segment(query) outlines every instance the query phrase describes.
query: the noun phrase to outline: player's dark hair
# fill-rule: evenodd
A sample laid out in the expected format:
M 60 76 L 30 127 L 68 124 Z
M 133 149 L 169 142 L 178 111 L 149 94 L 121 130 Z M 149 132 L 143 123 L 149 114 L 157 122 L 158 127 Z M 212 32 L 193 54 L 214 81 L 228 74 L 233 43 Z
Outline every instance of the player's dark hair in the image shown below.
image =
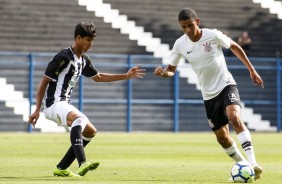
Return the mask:
M 92 38 L 95 38 L 96 36 L 96 27 L 94 23 L 92 22 L 82 22 L 78 24 L 77 23 L 74 33 L 74 38 L 76 38 L 79 34 L 82 38 L 88 36 Z
M 196 13 L 195 10 L 194 10 L 190 8 L 186 8 L 182 9 L 179 13 L 178 18 L 179 21 L 186 20 L 190 20 L 188 19 L 195 20 L 198 18 Z

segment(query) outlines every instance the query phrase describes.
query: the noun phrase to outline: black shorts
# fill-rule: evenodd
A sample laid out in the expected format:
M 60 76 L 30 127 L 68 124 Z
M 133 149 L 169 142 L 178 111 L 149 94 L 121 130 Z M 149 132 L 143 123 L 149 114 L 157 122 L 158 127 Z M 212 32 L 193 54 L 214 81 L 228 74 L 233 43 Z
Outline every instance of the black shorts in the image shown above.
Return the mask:
M 237 87 L 237 85 L 228 85 L 223 89 L 219 95 L 209 100 L 205 100 L 204 102 L 207 116 L 209 125 L 212 130 L 215 131 L 219 129 L 224 125 L 228 124 L 229 122 L 226 112 L 226 107 L 230 105 L 239 105 L 241 108 L 241 103 L 239 93 Z

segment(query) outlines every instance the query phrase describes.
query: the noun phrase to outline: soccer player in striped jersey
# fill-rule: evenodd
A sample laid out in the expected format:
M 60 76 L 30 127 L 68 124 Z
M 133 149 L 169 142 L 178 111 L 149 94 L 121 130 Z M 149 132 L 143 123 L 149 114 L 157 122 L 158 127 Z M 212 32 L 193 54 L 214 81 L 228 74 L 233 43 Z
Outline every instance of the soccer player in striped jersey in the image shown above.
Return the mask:
M 94 162 L 86 161 L 86 158 L 84 148 L 96 134 L 97 130 L 85 115 L 72 105 L 70 103 L 71 94 L 76 83 L 81 75 L 83 75 L 97 82 L 109 82 L 121 80 L 126 80 L 136 78 L 142 78 L 145 74 L 145 70 L 140 68 L 140 65 L 134 67 L 128 70 L 127 73 L 119 74 L 101 73 L 93 66 L 89 57 L 85 54 L 93 44 L 93 42 L 96 36 L 96 28 L 94 23 L 83 22 L 76 25 L 74 33 L 74 43 L 71 47 L 67 48 L 56 54 L 45 70 L 45 74 L 38 86 L 36 98 L 36 110 L 29 116 L 29 123 L 35 126 L 40 114 L 42 102 L 46 90 L 46 97 L 44 105 L 44 113 L 47 119 L 49 119 L 65 127 L 71 127 L 70 136 L 71 145 L 65 155 L 53 171 L 53 174 L 57 176 L 69 177 L 74 176 L 84 176 L 89 170 L 93 170 L 97 168 L 99 164 L 98 162 Z M 78 175 L 72 172 L 68 169 L 69 167 L 76 158 L 79 164 Z
M 235 141 L 230 137 L 228 124 L 230 123 L 233 127 L 237 135 L 237 137 L 244 151 L 249 162 L 253 166 L 255 173 L 255 179 L 259 179 L 261 177 L 263 169 L 257 164 L 253 147 L 250 133 L 241 118 L 241 109 L 240 98 L 236 83 L 231 74 L 227 68 L 225 59 L 221 48 L 230 48 L 233 53 L 245 64 L 255 85 L 259 85 L 263 88 L 264 86 L 261 78 L 252 65 L 241 47 L 235 42 L 221 32 L 215 29 L 200 29 L 199 26 L 200 20 L 194 10 L 190 8 L 185 8 L 179 12 L 178 21 L 184 33 L 184 35 L 177 39 L 173 47 L 170 59 L 170 64 L 163 68 L 159 66 L 154 71 L 155 75 L 163 77 L 173 77 L 180 59 L 183 57 L 189 61 L 198 78 L 204 102 L 209 125 L 215 134 L 218 142 L 223 148 L 226 153 L 236 162 L 245 160 L 237 147 Z

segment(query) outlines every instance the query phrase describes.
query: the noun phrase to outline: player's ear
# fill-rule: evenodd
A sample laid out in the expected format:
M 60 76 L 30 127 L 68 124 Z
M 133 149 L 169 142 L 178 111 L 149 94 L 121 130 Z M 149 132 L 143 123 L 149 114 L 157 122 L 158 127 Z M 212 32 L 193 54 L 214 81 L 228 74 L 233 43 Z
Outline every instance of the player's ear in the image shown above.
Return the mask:
M 197 24 L 198 27 L 200 23 L 200 19 L 198 18 L 195 20 Z
M 75 39 L 75 41 L 79 41 L 83 38 L 79 35 L 77 35 Z

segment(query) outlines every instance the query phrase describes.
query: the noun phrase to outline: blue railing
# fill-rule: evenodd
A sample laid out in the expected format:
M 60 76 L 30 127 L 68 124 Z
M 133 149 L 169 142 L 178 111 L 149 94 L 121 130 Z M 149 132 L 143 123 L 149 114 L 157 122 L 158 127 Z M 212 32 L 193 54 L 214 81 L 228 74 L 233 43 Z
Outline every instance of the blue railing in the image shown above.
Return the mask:
M 281 128 L 281 112 L 280 114 L 281 110 L 281 68 L 282 70 L 281 62 L 281 58 L 277 58 L 276 63 L 276 71 L 277 85 L 276 83 L 277 87 L 277 94 L 276 92 L 277 100 L 276 102 L 277 106 L 277 131 L 280 132 Z
M 78 108 L 83 112 L 83 104 L 89 103 L 114 104 L 127 104 L 127 131 L 132 132 L 132 104 L 168 104 L 173 105 L 173 128 L 175 132 L 179 132 L 179 104 L 201 104 L 203 103 L 202 99 L 181 99 L 179 93 L 179 74 L 177 72 L 174 78 L 173 93 L 173 99 L 133 99 L 132 96 L 133 91 L 132 88 L 132 80 L 127 80 L 127 95 L 126 99 L 85 99 L 83 92 L 83 79 L 81 76 L 78 88 L 79 88 L 79 96 L 77 101 L 73 99 L 73 102 L 78 104 Z M 242 101 L 246 104 L 257 105 L 276 105 L 277 132 L 281 132 L 281 72 L 282 68 L 281 63 L 281 58 L 250 58 L 253 64 L 268 61 L 276 64 L 272 66 L 259 65 L 254 67 L 258 70 L 268 70 L 276 73 L 276 101 L 270 100 L 247 100 Z M 35 58 L 49 57 L 50 59 L 55 53 L 24 53 L 4 52 L 0 52 L 0 57 L 23 57 L 28 61 L 20 62 L 16 62 L 4 60 L 0 58 L 0 66 L 9 65 L 24 65 L 28 66 L 29 74 L 29 98 L 30 106 L 29 110 L 31 113 L 31 105 L 35 103 L 33 91 L 34 87 L 34 74 L 35 66 L 46 66 L 48 60 L 46 61 L 39 61 Z M 94 54 L 89 54 L 90 57 L 94 59 L 121 59 L 127 62 L 95 63 L 95 66 L 100 67 L 113 67 L 127 69 L 135 65 L 134 59 L 143 60 L 142 67 L 145 68 L 155 68 L 158 64 L 151 64 L 144 61 L 147 59 L 153 59 L 153 57 L 148 55 L 128 55 Z M 240 61 L 235 64 L 228 65 L 229 69 L 233 70 L 246 69 L 246 67 L 240 64 Z M 237 59 L 229 56 L 226 61 L 237 61 Z M 27 131 L 33 131 L 30 126 Z

